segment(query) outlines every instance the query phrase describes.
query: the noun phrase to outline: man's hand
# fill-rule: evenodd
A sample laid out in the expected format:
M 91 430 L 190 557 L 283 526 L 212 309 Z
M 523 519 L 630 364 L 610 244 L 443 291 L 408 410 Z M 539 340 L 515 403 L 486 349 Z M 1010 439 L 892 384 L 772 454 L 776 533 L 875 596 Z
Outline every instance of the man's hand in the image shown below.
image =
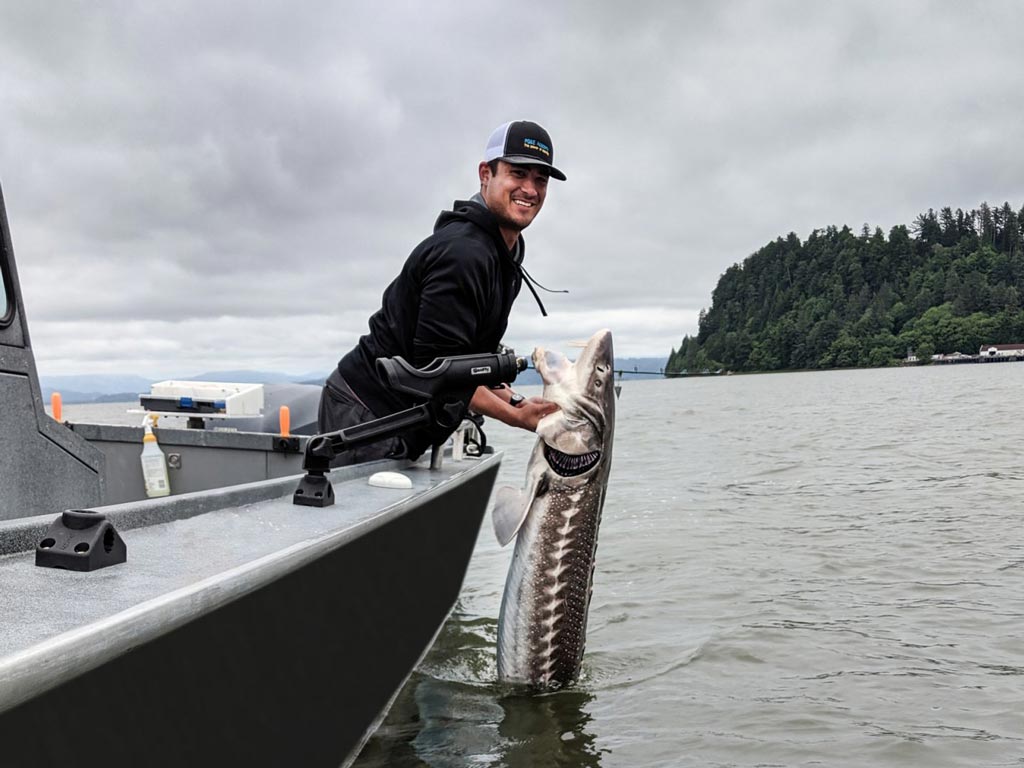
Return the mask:
M 560 408 L 557 404 L 540 397 L 531 397 L 519 405 L 516 409 L 519 413 L 521 422 L 518 426 L 531 431 L 535 431 L 540 420 L 546 416 L 559 410 Z
M 508 401 L 511 389 L 493 390 L 486 387 L 479 387 L 474 394 L 469 407 L 477 413 L 494 418 L 504 423 L 531 431 L 536 431 L 538 422 L 545 416 L 560 409 L 558 405 L 541 397 L 531 397 L 516 406 L 511 405 Z

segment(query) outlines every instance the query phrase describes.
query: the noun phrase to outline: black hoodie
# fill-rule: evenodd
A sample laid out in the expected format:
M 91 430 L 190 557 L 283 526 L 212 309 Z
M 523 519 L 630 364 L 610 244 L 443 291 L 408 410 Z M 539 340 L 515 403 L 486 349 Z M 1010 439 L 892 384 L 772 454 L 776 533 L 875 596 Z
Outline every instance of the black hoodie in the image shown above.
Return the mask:
M 412 251 L 398 277 L 384 291 L 381 308 L 369 318 L 369 334 L 361 337 L 356 347 L 342 358 L 337 367 L 350 388 L 378 418 L 418 404 L 411 396 L 391 390 L 377 375 L 375 362 L 378 357 L 402 356 L 415 367 L 423 367 L 437 357 L 495 352 L 502 339 L 512 305 L 522 286 L 521 270 L 505 244 L 496 219 L 486 208 L 469 201 L 456 201 L 452 210 L 440 213 L 432 234 Z M 427 432 L 419 431 L 404 437 L 412 458 L 421 454 L 432 442 Z M 526 246 L 520 236 L 517 255 L 521 261 Z

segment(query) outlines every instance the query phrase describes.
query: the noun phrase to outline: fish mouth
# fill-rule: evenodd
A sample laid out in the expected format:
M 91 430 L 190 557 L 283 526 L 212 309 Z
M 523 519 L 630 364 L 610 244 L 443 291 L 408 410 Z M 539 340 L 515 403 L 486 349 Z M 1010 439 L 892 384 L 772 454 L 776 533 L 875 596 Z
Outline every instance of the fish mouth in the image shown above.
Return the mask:
M 544 458 L 555 473 L 563 477 L 577 476 L 585 473 L 597 465 L 601 457 L 601 451 L 594 451 L 576 455 L 563 453 L 544 443 Z

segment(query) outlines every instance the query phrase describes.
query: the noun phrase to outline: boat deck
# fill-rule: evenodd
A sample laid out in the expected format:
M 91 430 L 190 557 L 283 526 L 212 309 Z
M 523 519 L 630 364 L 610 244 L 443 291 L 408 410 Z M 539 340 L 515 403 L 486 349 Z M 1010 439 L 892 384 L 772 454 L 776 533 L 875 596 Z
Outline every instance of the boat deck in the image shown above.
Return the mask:
M 481 460 L 449 461 L 438 471 L 427 466 L 387 461 L 334 470 L 330 475 L 338 502 L 322 509 L 293 505 L 291 495 L 297 482 L 296 476 L 219 490 L 101 508 L 127 542 L 128 562 L 91 572 L 78 572 L 34 566 L 34 543 L 57 515 L 0 524 L 0 538 L 30 543 L 33 549 L 0 556 L 0 578 L 5 594 L 0 607 L 0 712 L 45 690 L 278 579 L 406 513 L 410 505 L 421 505 L 440 495 L 461 476 L 479 474 L 488 463 L 496 470 L 498 456 Z M 400 490 L 368 486 L 368 475 L 383 469 L 398 469 L 412 480 L 412 489 Z M 338 585 L 338 589 L 351 589 L 356 585 Z

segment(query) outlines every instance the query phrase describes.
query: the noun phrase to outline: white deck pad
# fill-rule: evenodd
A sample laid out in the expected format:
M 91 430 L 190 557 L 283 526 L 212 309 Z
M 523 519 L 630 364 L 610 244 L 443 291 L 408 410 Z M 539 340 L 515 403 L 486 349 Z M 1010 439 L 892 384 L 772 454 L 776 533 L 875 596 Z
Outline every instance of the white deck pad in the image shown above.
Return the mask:
M 376 487 L 398 489 L 412 489 L 412 482 L 410 478 L 398 472 L 383 471 L 375 473 L 368 478 L 368 485 Z

